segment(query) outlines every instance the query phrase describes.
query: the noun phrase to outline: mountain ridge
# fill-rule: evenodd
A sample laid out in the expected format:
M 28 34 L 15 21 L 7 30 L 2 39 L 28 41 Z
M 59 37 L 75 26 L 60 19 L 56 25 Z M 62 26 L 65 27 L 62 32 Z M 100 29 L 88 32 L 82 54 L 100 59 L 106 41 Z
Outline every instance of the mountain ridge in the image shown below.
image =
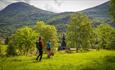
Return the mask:
M 68 12 L 56 13 L 40 9 L 37 8 L 32 5 L 26 4 L 28 3 L 20 2 L 15 2 L 17 3 L 13 3 L 9 5 L 1 11 L 0 12 L 0 37 L 2 34 L 6 34 L 6 35 L 10 34 L 11 31 L 11 33 L 15 32 L 16 29 L 23 26 L 31 26 L 35 25 L 35 24 L 38 20 L 46 22 L 46 23 L 56 25 L 58 29 L 63 31 L 62 27 L 63 28 L 62 26 L 61 28 L 62 24 L 66 24 L 69 23 L 69 19 L 72 14 L 77 12 Z M 109 2 L 105 2 L 107 3 L 104 3 L 98 6 L 91 8 L 80 11 L 78 12 L 84 13 L 90 17 L 91 19 L 95 19 L 96 18 L 104 20 L 109 21 L 109 13 L 108 15 L 109 9 Z M 11 29 L 14 28 L 13 30 Z
M 102 4 L 88 9 L 82 10 L 83 12 L 87 14 L 87 15 L 91 17 L 93 13 L 94 14 L 98 13 L 98 16 L 93 15 L 93 17 L 99 17 L 103 16 L 101 17 L 105 16 L 106 17 L 107 16 L 108 18 L 109 14 L 109 2 L 109 1 Z
M 55 13 L 52 12 L 39 9 L 33 6 L 23 2 L 15 2 L 17 3 L 13 3 L 9 5 L 1 11 L 0 12 L 0 36 L 5 35 L 9 35 L 15 32 L 16 29 L 23 26 L 30 26 L 35 25 L 36 21 L 40 20 L 44 21 L 48 20 L 48 18 L 52 17 Z

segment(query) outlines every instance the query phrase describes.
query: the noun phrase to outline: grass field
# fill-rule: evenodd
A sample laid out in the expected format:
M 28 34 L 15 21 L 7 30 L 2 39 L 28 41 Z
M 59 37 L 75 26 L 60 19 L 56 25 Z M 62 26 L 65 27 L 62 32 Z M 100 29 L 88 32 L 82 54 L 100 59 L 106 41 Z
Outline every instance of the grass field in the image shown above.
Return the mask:
M 103 50 L 98 51 L 94 50 L 95 51 L 91 51 L 87 53 L 73 53 L 69 54 L 62 52 L 57 52 L 54 56 L 54 57 L 49 58 L 51 59 L 47 59 L 45 54 L 44 53 L 43 60 L 40 62 L 35 61 L 36 56 L 24 56 L 8 57 L 8 58 L 6 57 L 2 58 L 1 56 L 0 61 L 0 70 L 115 70 L 115 51 L 111 51 Z

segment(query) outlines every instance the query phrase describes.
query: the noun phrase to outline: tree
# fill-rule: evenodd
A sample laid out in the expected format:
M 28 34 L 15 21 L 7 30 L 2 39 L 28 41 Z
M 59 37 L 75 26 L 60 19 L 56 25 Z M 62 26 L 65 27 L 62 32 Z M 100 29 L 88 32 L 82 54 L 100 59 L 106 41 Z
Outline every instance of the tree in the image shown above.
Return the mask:
M 111 0 L 110 3 L 110 13 L 113 18 L 114 23 L 115 21 L 115 0 Z
M 109 24 L 100 24 L 96 29 L 98 37 L 98 38 L 100 41 L 99 40 L 100 44 L 100 48 L 106 49 L 110 49 L 111 47 L 110 48 L 111 42 L 111 33 L 113 29 Z
M 99 43 L 98 44 L 99 38 L 98 40 L 97 32 L 95 28 L 93 28 L 90 36 L 90 44 L 92 49 L 98 48 L 97 47 Z
M 57 28 L 56 30 L 55 26 L 51 25 L 47 25 L 46 23 L 42 21 L 38 21 L 35 27 L 35 29 L 38 33 L 39 31 L 40 36 L 42 36 L 45 43 L 45 46 L 49 39 L 51 41 L 52 45 L 52 47 L 57 47 L 58 45 L 58 41 L 57 32 Z
M 71 17 L 69 25 L 68 23 L 67 32 L 67 45 L 71 47 L 76 47 L 76 49 L 78 52 L 78 48 L 88 49 L 89 46 L 90 48 L 90 36 L 92 29 L 91 22 L 87 16 L 80 13 L 77 13 L 72 16 Z
M 47 40 L 50 40 L 52 45 L 52 47 L 58 47 L 58 42 L 57 31 L 55 27 L 56 26 L 50 25 L 46 25 L 46 27 L 44 29 L 44 34 L 42 36 L 44 37 L 45 41 L 45 43 L 49 41 Z
M 59 50 L 65 50 L 66 48 L 65 36 L 64 32 L 61 39 L 61 43 L 58 49 Z
M 16 47 L 13 41 L 15 40 L 11 40 L 14 38 L 10 38 L 10 40 L 8 44 L 7 52 L 7 56 L 13 56 L 17 55 L 16 51 Z
M 111 49 L 115 49 L 115 29 L 113 29 L 111 33 Z
M 13 36 L 12 38 L 14 38 L 13 41 L 14 41 L 13 44 L 15 44 L 17 47 L 20 53 L 26 55 L 30 52 L 32 52 L 35 48 L 35 43 L 37 39 L 38 35 L 39 34 L 34 31 L 33 30 L 32 28 L 28 27 L 21 27 L 23 28 L 19 28 Z M 9 44 L 9 46 L 10 46 L 10 45 Z

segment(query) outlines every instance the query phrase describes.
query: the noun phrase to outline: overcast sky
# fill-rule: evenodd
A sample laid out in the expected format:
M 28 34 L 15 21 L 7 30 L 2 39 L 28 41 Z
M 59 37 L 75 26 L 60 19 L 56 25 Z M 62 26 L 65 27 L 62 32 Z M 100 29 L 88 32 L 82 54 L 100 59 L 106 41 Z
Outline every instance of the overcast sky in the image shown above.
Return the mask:
M 16 2 L 25 2 L 29 4 L 33 5 L 38 8 L 50 11 L 55 12 L 61 12 L 74 11 L 78 11 L 92 7 L 99 5 L 105 2 L 110 1 L 108 0 L 0 0 L 0 10 L 7 6 L 9 4 Z

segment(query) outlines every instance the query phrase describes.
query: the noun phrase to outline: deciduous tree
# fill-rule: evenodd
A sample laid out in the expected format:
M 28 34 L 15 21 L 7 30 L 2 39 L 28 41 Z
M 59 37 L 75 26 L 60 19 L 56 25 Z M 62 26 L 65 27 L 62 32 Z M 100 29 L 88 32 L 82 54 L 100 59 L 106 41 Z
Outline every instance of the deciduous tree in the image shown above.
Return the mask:
M 68 23 L 67 32 L 67 44 L 71 47 L 76 47 L 77 51 L 78 49 L 79 48 L 88 49 L 89 46 L 90 48 L 90 36 L 92 29 L 91 23 L 92 23 L 87 16 L 80 13 L 77 13 L 72 16 L 71 17 L 69 25 Z

